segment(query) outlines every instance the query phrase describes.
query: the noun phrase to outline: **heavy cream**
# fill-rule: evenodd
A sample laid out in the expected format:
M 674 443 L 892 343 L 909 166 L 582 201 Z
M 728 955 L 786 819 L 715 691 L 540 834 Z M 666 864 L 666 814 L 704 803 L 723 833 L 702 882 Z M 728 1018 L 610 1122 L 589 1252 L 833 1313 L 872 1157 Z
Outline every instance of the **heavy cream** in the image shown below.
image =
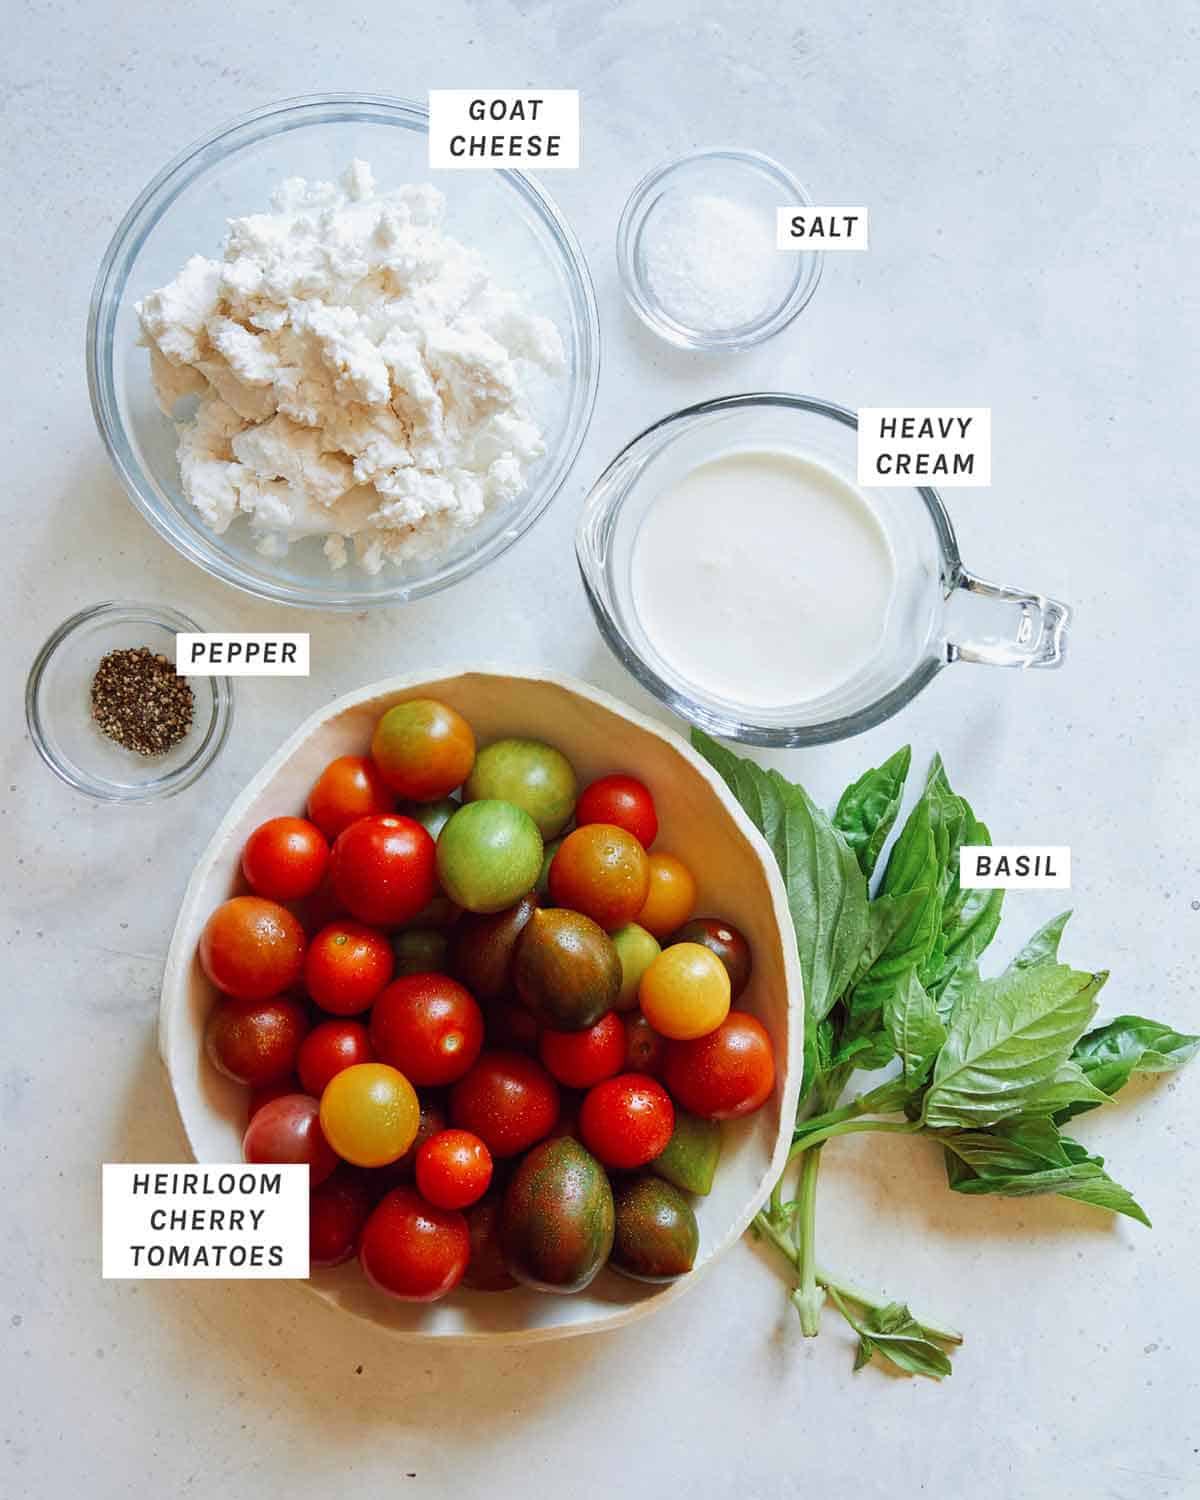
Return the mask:
M 634 542 L 632 561 L 633 604 L 643 628 L 666 664 L 707 693 L 754 708 L 780 708 L 821 698 L 863 670 L 880 648 L 895 583 L 895 561 L 884 529 L 867 500 L 853 485 L 815 461 L 784 449 L 738 450 L 698 465 L 658 496 L 643 519 Z

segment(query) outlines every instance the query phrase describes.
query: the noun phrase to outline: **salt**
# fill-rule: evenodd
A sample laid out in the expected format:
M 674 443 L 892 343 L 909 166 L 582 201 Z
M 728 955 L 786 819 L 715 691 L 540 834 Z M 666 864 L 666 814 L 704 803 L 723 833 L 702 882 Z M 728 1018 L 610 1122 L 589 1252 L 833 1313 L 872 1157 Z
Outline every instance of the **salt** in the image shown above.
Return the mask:
M 668 197 L 643 230 L 646 285 L 667 317 L 689 329 L 714 332 L 735 329 L 756 320 L 769 309 L 780 268 L 772 228 L 762 214 L 733 199 L 713 194 L 693 194 Z

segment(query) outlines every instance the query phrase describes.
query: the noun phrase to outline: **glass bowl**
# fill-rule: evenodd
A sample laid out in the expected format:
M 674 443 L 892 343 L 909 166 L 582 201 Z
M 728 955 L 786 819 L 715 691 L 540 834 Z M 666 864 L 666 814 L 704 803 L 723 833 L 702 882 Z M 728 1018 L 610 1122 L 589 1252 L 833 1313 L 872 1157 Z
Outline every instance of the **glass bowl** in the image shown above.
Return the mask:
M 750 348 L 773 336 L 791 323 L 812 297 L 821 276 L 822 256 L 815 252 L 775 251 L 776 209 L 788 205 L 811 205 L 811 197 L 790 172 L 772 158 L 754 151 L 723 148 L 698 151 L 664 163 L 641 180 L 628 198 L 618 226 L 617 257 L 620 279 L 633 310 L 653 332 L 678 347 L 705 352 L 731 352 Z M 672 314 L 655 291 L 648 271 L 647 256 L 655 234 L 664 229 L 665 219 L 682 200 L 691 195 L 713 195 L 733 200 L 761 219 L 776 265 L 770 292 L 760 314 L 733 327 L 693 327 Z
M 187 734 L 165 754 L 147 757 L 123 748 L 101 732 L 91 715 L 90 685 L 102 658 L 110 651 L 146 646 L 174 661 L 176 632 L 198 633 L 201 627 L 180 612 L 159 605 L 112 601 L 97 604 L 69 618 L 53 632 L 36 656 L 26 686 L 26 718 L 32 742 L 45 763 L 68 785 L 100 802 L 143 803 L 171 796 L 194 783 L 215 758 L 225 742 L 232 718 L 232 687 L 229 678 L 203 676 L 188 678 L 194 697 L 193 721 Z
M 968 663 L 1025 668 L 1060 666 L 1064 656 L 1071 613 L 1067 606 L 1042 594 L 985 582 L 963 566 L 951 520 L 937 491 L 927 487 L 866 487 L 857 485 L 857 419 L 855 413 L 828 401 L 785 393 L 750 393 L 717 399 L 675 412 L 641 433 L 621 451 L 592 487 L 582 510 L 576 540 L 577 559 L 594 616 L 607 645 L 632 675 L 668 707 L 711 733 L 754 744 L 783 747 L 832 742 L 867 730 L 899 711 L 949 664 Z M 894 564 L 894 582 L 877 649 L 867 663 L 820 695 L 800 702 L 762 705 L 748 688 L 744 702 L 689 677 L 662 652 L 638 615 L 633 582 L 633 559 L 641 524 L 657 497 L 697 466 L 726 454 L 764 450 L 785 452 L 821 466 L 862 494 L 885 533 Z M 737 525 L 736 497 L 731 501 L 730 526 Z M 746 673 L 754 674 L 754 660 L 746 653 Z
M 599 326 L 591 280 L 574 234 L 540 186 L 518 170 L 431 172 L 427 158 L 427 110 L 416 103 L 375 95 L 331 94 L 278 102 L 225 125 L 171 161 L 143 191 L 123 219 L 101 263 L 92 297 L 87 337 L 87 367 L 93 410 L 102 438 L 132 501 L 163 537 L 205 571 L 254 595 L 292 605 L 347 611 L 419 598 L 459 581 L 499 556 L 528 529 L 556 495 L 577 455 L 592 414 L 599 372 Z M 174 425 L 157 409 L 146 348 L 139 345 L 135 302 L 173 278 L 191 254 L 219 255 L 228 217 L 263 211 L 274 188 L 287 176 L 335 179 L 355 157 L 369 161 L 382 188 L 431 181 L 447 195 L 446 229 L 452 236 L 482 248 L 499 284 L 525 294 L 531 307 L 553 319 L 564 341 L 565 367 L 558 379 L 535 384 L 533 400 L 545 434 L 546 452 L 531 469 L 529 487 L 509 505 L 496 507 L 446 555 L 401 569 L 390 564 L 373 577 L 353 565 L 333 572 L 316 537 L 293 545 L 282 559 L 260 555 L 243 519 L 219 536 L 208 529 L 180 490 Z

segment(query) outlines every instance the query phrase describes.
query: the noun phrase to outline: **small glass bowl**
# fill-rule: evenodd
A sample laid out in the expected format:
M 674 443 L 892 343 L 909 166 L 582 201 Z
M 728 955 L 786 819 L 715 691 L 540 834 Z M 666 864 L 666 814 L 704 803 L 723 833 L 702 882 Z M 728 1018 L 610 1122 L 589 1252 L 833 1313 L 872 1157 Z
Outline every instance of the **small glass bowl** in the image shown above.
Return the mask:
M 731 199 L 762 216 L 773 248 L 777 207 L 812 204 L 811 196 L 785 167 L 760 152 L 730 148 L 703 150 L 668 161 L 645 176 L 635 187 L 624 208 L 617 232 L 617 262 L 622 285 L 633 310 L 650 329 L 676 347 L 705 352 L 732 352 L 756 346 L 788 326 L 809 302 L 820 279 L 823 258 L 818 252 L 776 252 L 777 268 L 771 295 L 761 313 L 749 322 L 723 328 L 689 326 L 673 316 L 656 296 L 647 274 L 647 247 L 662 222 L 662 214 L 685 196 L 708 194 Z
M 201 628 L 183 614 L 160 605 L 108 601 L 74 614 L 55 630 L 37 654 L 26 685 L 26 718 L 32 741 L 45 763 L 68 785 L 100 802 L 142 803 L 169 797 L 195 782 L 224 746 L 232 718 L 232 688 L 229 678 L 203 676 L 188 678 L 194 697 L 193 723 L 183 739 L 163 755 L 145 756 L 125 749 L 102 733 L 91 716 L 90 687 L 102 657 L 112 650 L 148 647 L 174 661 L 176 632 L 197 632 Z

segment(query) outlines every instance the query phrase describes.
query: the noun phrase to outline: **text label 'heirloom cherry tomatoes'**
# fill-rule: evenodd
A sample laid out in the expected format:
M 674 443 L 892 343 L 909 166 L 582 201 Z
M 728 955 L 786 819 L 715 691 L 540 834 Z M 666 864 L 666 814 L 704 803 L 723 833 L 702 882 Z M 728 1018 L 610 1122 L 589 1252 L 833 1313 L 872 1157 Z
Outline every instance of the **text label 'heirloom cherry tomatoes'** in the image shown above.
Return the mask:
M 228 1077 L 253 1088 L 263 1087 L 294 1074 L 301 1044 L 310 1026 L 303 1005 L 289 997 L 274 997 L 263 1000 L 229 999 L 219 1002 L 209 1017 L 205 1037 L 207 1054 L 214 1066 Z
M 411 1083 L 398 1070 L 383 1063 L 373 1062 L 354 1065 L 336 1074 L 324 1090 L 320 1106 L 321 1125 L 331 1146 L 342 1159 L 361 1167 L 381 1167 L 396 1161 L 413 1144 L 420 1121 L 420 1105 Z
M 347 920 L 335 922 L 325 927 L 312 938 L 305 958 L 304 981 L 310 997 L 318 1006 L 332 1014 L 346 1016 L 358 1014 L 369 1007 L 391 979 L 394 962 L 392 946 L 383 934 L 361 923 Z
M 338 1165 L 337 1157 L 327 1142 L 320 1123 L 318 1102 L 305 1094 L 292 1094 L 275 1099 L 258 1110 L 248 1124 L 243 1139 L 243 1155 L 246 1162 L 262 1164 L 308 1165 L 310 1187 L 318 1185 L 330 1176 Z
M 389 813 L 394 810 L 395 798 L 372 761 L 365 757 L 348 755 L 337 758 L 326 767 L 311 790 L 307 807 L 308 817 L 331 842 L 352 823 L 363 817 Z
M 442 1209 L 463 1209 L 477 1201 L 487 1190 L 492 1179 L 493 1165 L 491 1154 L 483 1141 L 470 1131 L 451 1128 L 433 1136 L 423 1144 L 417 1152 L 415 1170 L 417 1188 L 427 1201 Z
M 307 820 L 294 817 L 277 817 L 262 824 L 251 833 L 243 849 L 242 868 L 245 877 L 255 894 L 280 902 L 300 900 L 314 893 L 321 885 L 329 858 L 329 844 L 321 830 Z
M 599 779 L 588 786 L 580 796 L 576 808 L 576 822 L 580 827 L 595 823 L 612 824 L 629 831 L 647 850 L 655 840 L 658 830 L 658 821 L 653 800 L 644 784 L 631 776 L 614 774 Z
M 349 912 L 361 922 L 384 927 L 400 926 L 416 917 L 432 900 L 437 891 L 435 843 L 426 830 L 413 820 L 391 814 L 359 819 L 340 834 L 333 848 L 332 869 L 335 890 Z
M 580 1130 L 584 1144 L 607 1168 L 631 1169 L 644 1165 L 664 1150 L 670 1140 L 674 1126 L 674 1109 L 670 1097 L 662 1085 L 647 1075 L 621 1074 L 593 1087 L 584 1099 L 580 1114 Z
M 549 1134 L 558 1119 L 559 1095 L 556 1083 L 536 1060 L 514 1051 L 497 1050 L 483 1054 L 468 1074 L 452 1088 L 449 1108 L 453 1124 L 480 1137 L 494 1157 L 516 1156 Z
M 300 923 L 284 906 L 257 896 L 237 896 L 221 904 L 210 916 L 199 941 L 199 959 L 206 975 L 217 988 L 239 999 L 264 999 L 284 992 L 300 977 L 304 957 L 304 935 Z
M 470 774 L 475 760 L 475 738 L 469 724 L 456 710 L 434 699 L 415 699 L 393 706 L 378 721 L 371 744 L 372 760 L 391 789 L 401 797 L 419 802 L 443 798 L 464 783 Z
M 771 1094 L 775 1077 L 774 1051 L 769 1034 L 756 1018 L 742 1011 L 732 1011 L 718 1029 L 696 1040 L 668 1042 L 664 1064 L 664 1079 L 679 1105 L 693 1114 L 715 1120 L 737 1118 L 757 1110 Z
M 402 1072 L 413 1083 L 422 1087 L 440 1087 L 456 1082 L 472 1067 L 481 1052 L 484 1036 L 483 1016 L 475 1000 L 463 986 L 445 974 L 409 974 L 393 981 L 378 998 L 371 1015 L 370 1037 L 377 1056 Z
M 442 1297 L 462 1280 L 470 1256 L 470 1240 L 465 1217 L 458 1211 L 440 1209 L 426 1202 L 414 1189 L 401 1187 L 388 1193 L 375 1208 L 361 1232 L 359 1253 L 361 1266 L 368 1279 L 383 1292 L 407 1301 L 426 1302 Z
M 649 865 L 647 855 L 635 836 L 613 824 L 593 823 L 568 833 L 549 868 L 549 890 L 554 904 L 584 913 L 608 931 L 634 921 L 646 903 L 649 887 Z

